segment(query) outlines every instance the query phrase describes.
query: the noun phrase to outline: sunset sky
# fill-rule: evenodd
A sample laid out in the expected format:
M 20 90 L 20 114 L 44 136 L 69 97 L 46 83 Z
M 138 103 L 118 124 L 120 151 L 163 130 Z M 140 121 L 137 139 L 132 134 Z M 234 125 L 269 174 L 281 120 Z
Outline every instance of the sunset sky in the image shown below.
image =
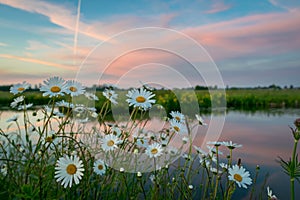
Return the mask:
M 173 0 L 162 1 L 152 0 L 93 1 L 81 0 L 0 0 L 0 85 L 9 84 L 26 81 L 33 84 L 40 83 L 47 77 L 57 75 L 67 79 L 79 79 L 86 85 L 109 83 L 116 84 L 121 87 L 135 86 L 142 82 L 171 87 L 186 87 L 190 85 L 221 85 L 208 75 L 215 65 L 225 85 L 245 87 L 250 86 L 267 86 L 273 84 L 284 86 L 300 86 L 300 1 L 294 0 L 254 0 L 250 1 L 232 0 L 225 1 L 219 0 L 199 0 L 195 1 Z M 188 41 L 195 41 L 204 48 L 202 52 L 198 52 L 188 45 Z M 202 65 L 200 72 L 202 78 L 198 76 L 191 63 Z M 183 36 L 183 40 L 178 39 L 176 35 L 165 34 L 166 29 Z M 143 27 L 156 27 L 158 31 L 153 34 L 149 29 Z M 151 48 L 162 45 L 164 50 Z M 109 59 L 114 60 L 107 66 Z

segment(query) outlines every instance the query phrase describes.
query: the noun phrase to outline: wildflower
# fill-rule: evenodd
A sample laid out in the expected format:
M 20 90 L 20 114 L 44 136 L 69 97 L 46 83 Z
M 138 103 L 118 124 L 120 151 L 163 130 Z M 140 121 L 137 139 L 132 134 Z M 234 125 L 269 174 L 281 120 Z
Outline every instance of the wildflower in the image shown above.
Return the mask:
M 106 172 L 106 167 L 103 161 L 104 160 L 99 159 L 98 160 L 94 162 L 94 164 L 93 169 L 96 174 L 100 175 L 104 175 Z
M 150 179 L 152 183 L 155 183 L 156 179 L 154 174 L 152 174 L 149 176 L 149 180 Z
M 94 94 L 89 92 L 85 92 L 84 94 L 86 98 L 90 99 L 89 100 L 97 101 L 100 99 Z
M 111 127 L 111 133 L 117 136 L 118 137 L 120 137 L 122 134 L 122 130 L 118 127 L 114 125 L 114 126 Z
M 219 164 L 222 169 L 228 170 L 228 164 L 224 163 L 221 163 Z
M 146 154 L 151 158 L 155 158 L 160 156 L 161 154 L 162 156 L 162 152 L 163 150 L 160 144 L 156 143 L 152 143 L 154 144 L 149 145 L 146 150 Z
M 23 92 L 30 87 L 30 84 L 29 84 L 24 81 L 23 83 L 19 83 L 14 85 L 10 87 L 10 92 L 15 95 L 19 93 L 22 93 Z
M 68 80 L 66 83 L 66 91 L 65 91 L 66 93 L 71 95 L 72 97 L 81 95 L 82 94 L 85 92 L 85 87 L 80 83 L 76 81 L 72 80 Z
M 20 96 L 20 97 L 15 98 L 11 104 L 9 105 L 13 108 L 17 107 L 18 104 L 24 101 L 24 96 Z
M 193 185 L 189 185 L 188 188 L 191 190 L 193 190 Z
M 7 174 L 7 169 L 8 169 L 6 164 L 5 164 L 1 166 L 1 170 L 0 171 L 3 175 L 4 176 L 8 175 Z
M 151 108 L 152 104 L 153 104 L 157 101 L 153 99 L 150 99 L 156 95 L 149 91 L 148 91 L 143 88 L 140 88 L 140 90 L 135 89 L 129 90 L 126 96 L 130 98 L 126 100 L 129 104 L 129 106 L 132 106 L 137 107 L 140 109 L 146 110 Z
M 115 105 L 119 103 L 116 101 L 116 100 L 118 96 L 118 94 L 114 93 L 116 92 L 110 89 L 105 89 L 103 92 L 103 94 L 111 103 Z
M 186 144 L 188 141 L 188 137 L 183 137 L 182 140 L 183 144 Z
M 84 170 L 82 161 L 76 156 L 65 156 L 67 157 L 62 157 L 57 161 L 55 169 L 55 177 L 57 181 L 57 182 L 62 181 L 61 183 L 64 187 L 65 189 L 69 184 L 69 187 L 72 187 L 73 182 L 75 182 L 75 184 L 78 184 L 83 175 L 83 172 Z
M 207 155 L 207 153 L 199 147 L 198 147 L 194 145 L 193 146 L 198 154 L 203 155 Z
M 62 101 L 56 102 L 56 105 L 59 107 L 73 108 L 74 106 L 72 103 L 64 101 L 63 99 Z
M 103 139 L 102 140 L 102 144 L 101 146 L 102 148 L 105 152 L 114 150 L 115 149 L 119 147 L 117 145 L 121 143 L 121 142 L 118 137 L 112 134 L 108 134 L 110 135 L 105 135 Z
M 176 155 L 180 153 L 180 151 L 176 148 L 172 146 L 168 146 L 167 151 L 168 153 L 175 156 Z
M 119 171 L 120 171 L 122 174 L 125 170 L 122 166 Z
M 252 183 L 252 179 L 250 177 L 250 173 L 247 171 L 241 166 L 235 165 L 228 169 L 229 171 L 229 177 L 228 175 L 229 180 L 235 181 L 239 187 L 247 188 L 247 185 L 251 185 Z
M 277 200 L 277 197 L 275 195 L 274 196 L 272 191 L 269 187 L 268 185 L 267 190 L 268 199 L 273 200 Z
M 171 131 L 177 132 L 175 133 L 182 134 L 187 133 L 187 129 L 185 125 L 186 124 L 181 123 L 174 119 L 171 119 L 170 121 L 171 129 L 170 127 Z
M 17 109 L 20 110 L 26 110 L 34 105 L 31 103 L 30 104 L 20 105 L 19 105 Z
M 55 131 L 52 130 L 48 132 L 50 133 L 46 134 L 48 135 L 44 137 L 44 141 L 45 143 L 49 142 L 47 143 L 52 143 L 55 138 Z
M 17 121 L 17 120 L 19 116 L 20 115 L 15 115 L 10 118 L 6 120 L 8 121 L 5 122 L 10 122 Z
M 211 172 L 216 175 L 218 174 L 222 174 L 222 171 L 221 171 L 216 168 L 211 166 L 210 169 Z
M 184 158 L 184 159 L 189 161 L 189 159 L 190 161 L 192 157 L 191 156 L 191 155 L 184 153 L 183 155 L 182 153 L 182 158 Z
M 56 77 L 51 77 L 45 81 L 44 80 L 44 85 L 41 86 L 40 91 L 44 92 L 43 95 L 43 96 L 47 96 L 52 97 L 61 95 L 63 96 L 66 91 L 67 88 L 66 87 L 65 81 L 60 77 L 58 77 L 54 76 Z
M 183 123 L 185 123 L 185 116 L 181 113 L 177 111 L 171 111 L 170 115 L 174 118 L 172 119 L 174 119 L 178 122 Z
M 243 145 L 234 143 L 231 141 L 227 142 L 222 142 L 224 146 L 225 146 L 230 149 L 235 149 L 236 148 L 243 147 L 241 146 Z
M 209 141 L 208 143 L 207 141 L 207 144 L 216 146 L 217 147 L 222 145 L 223 143 L 224 142 L 214 141 L 213 142 Z
M 213 154 L 217 154 L 217 151 L 219 155 L 223 155 L 223 151 L 222 153 L 218 148 L 218 152 L 216 147 L 207 146 L 208 150 L 209 148 L 209 153 Z
M 195 116 L 200 125 L 206 126 L 207 125 L 204 121 L 202 117 L 200 115 L 196 114 Z
M 140 177 L 138 178 L 142 177 L 142 173 L 138 171 L 137 173 L 137 177 Z

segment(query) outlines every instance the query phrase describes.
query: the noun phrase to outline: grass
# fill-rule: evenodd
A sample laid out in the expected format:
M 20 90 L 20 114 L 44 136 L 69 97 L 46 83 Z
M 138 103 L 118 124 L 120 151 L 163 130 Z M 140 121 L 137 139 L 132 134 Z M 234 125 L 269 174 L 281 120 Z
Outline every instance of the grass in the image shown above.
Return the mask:
M 156 103 L 164 107 L 168 113 L 173 110 L 180 110 L 185 109 L 189 113 L 195 109 L 195 106 L 198 102 L 198 106 L 203 112 L 211 109 L 213 98 L 215 105 L 220 107 L 227 106 L 227 108 L 231 108 L 241 110 L 261 110 L 273 108 L 300 108 L 300 89 L 228 89 L 226 92 L 226 97 L 217 90 L 211 90 L 211 94 L 206 90 L 164 90 L 155 90 L 156 98 Z M 35 105 L 43 105 L 48 103 L 50 99 L 42 96 L 42 94 L 38 92 L 25 92 L 28 102 L 32 102 Z M 2 109 L 8 109 L 13 99 L 13 95 L 8 92 L 0 91 L 0 105 Z M 95 92 L 99 99 L 96 103 L 95 106 L 99 111 L 106 99 L 102 94 L 102 92 Z M 126 91 L 117 91 L 117 92 L 122 100 L 126 99 Z M 115 107 L 114 109 L 121 109 L 125 107 L 125 101 L 124 103 Z M 60 99 L 65 99 L 65 97 L 61 97 Z M 227 104 L 224 104 L 225 100 Z

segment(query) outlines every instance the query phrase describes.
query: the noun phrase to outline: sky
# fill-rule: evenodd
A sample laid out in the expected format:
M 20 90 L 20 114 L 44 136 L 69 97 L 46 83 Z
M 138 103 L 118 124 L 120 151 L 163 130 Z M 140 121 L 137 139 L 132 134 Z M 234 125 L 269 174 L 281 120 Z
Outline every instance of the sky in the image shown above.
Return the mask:
M 89 1 L 85 0 L 0 0 L 0 85 L 12 84 L 26 81 L 32 84 L 37 84 L 51 76 L 61 76 L 67 80 L 74 79 L 79 81 L 88 86 L 95 84 L 114 84 L 120 87 L 136 87 L 143 83 L 159 87 L 187 87 L 196 85 L 241 87 L 266 86 L 273 84 L 284 86 L 300 86 L 300 1 L 294 0 L 254 0 L 250 1 L 230 0 L 197 0 L 193 1 L 175 0 L 160 1 L 156 0 Z

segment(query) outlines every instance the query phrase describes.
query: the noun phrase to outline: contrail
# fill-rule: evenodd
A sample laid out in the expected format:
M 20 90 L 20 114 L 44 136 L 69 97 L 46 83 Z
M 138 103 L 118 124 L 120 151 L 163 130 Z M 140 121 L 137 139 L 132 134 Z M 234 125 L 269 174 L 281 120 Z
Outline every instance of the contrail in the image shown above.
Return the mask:
M 78 0 L 77 14 L 76 23 L 75 29 L 74 40 L 74 45 L 73 49 L 74 57 L 73 64 L 77 63 L 76 62 L 76 58 L 75 58 L 77 54 L 77 46 L 78 32 L 80 17 L 80 16 L 81 0 Z

